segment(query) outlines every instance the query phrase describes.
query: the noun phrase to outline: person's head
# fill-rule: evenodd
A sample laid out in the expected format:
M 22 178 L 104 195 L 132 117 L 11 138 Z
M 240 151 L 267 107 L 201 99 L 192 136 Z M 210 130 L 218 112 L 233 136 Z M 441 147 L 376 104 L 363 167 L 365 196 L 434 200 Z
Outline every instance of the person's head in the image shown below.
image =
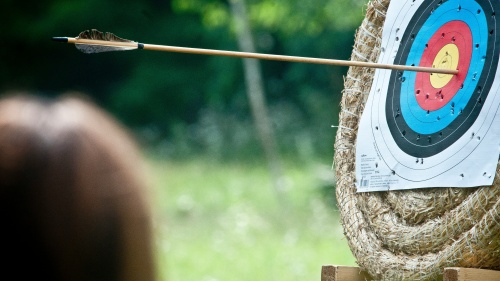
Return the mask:
M 44 279 L 49 280 L 153 280 L 155 276 L 149 213 L 142 170 L 142 161 L 136 146 L 127 132 L 110 116 L 90 102 L 70 96 L 51 101 L 29 96 L 18 95 L 0 99 L 0 204 L 3 244 L 2 248 L 4 273 L 11 272 L 16 280 Z

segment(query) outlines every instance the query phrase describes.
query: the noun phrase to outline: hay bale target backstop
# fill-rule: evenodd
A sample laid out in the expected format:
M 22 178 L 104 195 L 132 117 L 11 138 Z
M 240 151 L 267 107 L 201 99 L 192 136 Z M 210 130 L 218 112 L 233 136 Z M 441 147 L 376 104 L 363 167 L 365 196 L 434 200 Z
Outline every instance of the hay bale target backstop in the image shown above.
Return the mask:
M 472 188 L 433 188 L 412 190 L 357 193 L 355 167 L 356 141 L 359 123 L 371 86 L 374 73 L 373 69 L 357 67 L 350 67 L 345 80 L 341 108 L 339 128 L 336 135 L 334 160 L 337 184 L 336 189 L 337 200 L 345 235 L 359 266 L 377 280 L 430 280 L 438 278 L 444 268 L 453 266 L 494 269 L 500 269 L 500 181 L 498 164 L 493 186 Z M 366 16 L 357 32 L 351 59 L 357 61 L 377 62 L 380 51 L 382 32 L 389 0 L 374 0 L 367 3 Z

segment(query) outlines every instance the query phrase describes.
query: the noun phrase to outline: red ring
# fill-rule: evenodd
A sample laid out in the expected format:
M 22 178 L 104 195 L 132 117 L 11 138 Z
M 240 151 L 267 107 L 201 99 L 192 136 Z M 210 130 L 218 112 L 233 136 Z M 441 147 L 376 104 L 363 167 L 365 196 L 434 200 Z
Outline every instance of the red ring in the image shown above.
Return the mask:
M 415 83 L 415 95 L 418 103 L 421 108 L 427 111 L 432 111 L 440 109 L 448 103 L 455 95 L 462 86 L 470 65 L 470 61 L 472 54 L 472 34 L 470 29 L 467 24 L 462 21 L 456 20 L 445 24 L 436 31 L 429 41 L 423 53 L 419 66 L 427 67 L 431 67 L 438 52 L 446 45 L 451 44 L 455 44 L 460 53 L 458 66 L 459 74 L 453 76 L 451 80 L 442 88 L 434 88 L 430 81 L 430 74 L 421 72 L 417 73 Z

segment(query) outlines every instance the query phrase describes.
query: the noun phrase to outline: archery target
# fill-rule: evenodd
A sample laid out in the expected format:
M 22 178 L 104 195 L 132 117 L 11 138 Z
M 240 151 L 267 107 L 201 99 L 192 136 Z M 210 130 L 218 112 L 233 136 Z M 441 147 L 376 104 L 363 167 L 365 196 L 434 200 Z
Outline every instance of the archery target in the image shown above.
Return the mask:
M 416 13 L 420 17 L 414 17 L 410 22 L 404 35 L 398 52 L 394 61 L 395 64 L 441 67 L 450 68 L 454 66 L 459 70 L 459 75 L 439 75 L 446 77 L 439 79 L 430 79 L 439 74 L 408 72 L 395 72 L 391 74 L 386 111 L 387 121 L 393 137 L 401 149 L 407 153 L 416 157 L 428 157 L 443 151 L 461 137 L 475 121 L 489 92 L 494 76 L 492 65 L 498 61 L 498 50 L 493 37 L 497 28 L 495 18 L 490 16 L 493 12 L 491 5 L 486 5 L 488 1 L 449 1 L 441 4 L 437 1 L 423 3 Z M 494 55 L 486 55 L 491 51 Z M 484 9 L 479 2 L 483 2 Z
M 449 186 L 450 173 L 445 180 L 430 181 L 460 166 L 462 170 L 455 173 L 455 181 L 465 181 L 467 185 L 473 184 L 465 166 L 472 165 L 473 159 L 478 158 L 478 147 L 490 146 L 498 157 L 499 142 L 491 137 L 485 138 L 492 131 L 498 131 L 498 125 L 493 124 L 498 118 L 499 97 L 497 93 L 498 83 L 496 77 L 500 49 L 497 35 L 500 25 L 496 18 L 496 11 L 500 11 L 500 2 L 496 0 L 468 0 L 405 1 L 398 9 L 389 9 L 384 28 L 382 50 L 378 62 L 460 70 L 457 75 L 402 71 L 376 70 L 371 93 L 361 121 L 358 136 L 358 147 L 360 138 L 369 135 L 368 142 L 357 153 L 358 188 L 363 183 L 368 184 L 367 178 L 384 175 L 378 190 L 393 188 L 400 178 L 408 182 L 427 182 L 433 186 Z M 385 166 L 389 174 L 381 173 L 375 175 L 379 165 Z M 426 185 L 416 187 L 431 187 Z

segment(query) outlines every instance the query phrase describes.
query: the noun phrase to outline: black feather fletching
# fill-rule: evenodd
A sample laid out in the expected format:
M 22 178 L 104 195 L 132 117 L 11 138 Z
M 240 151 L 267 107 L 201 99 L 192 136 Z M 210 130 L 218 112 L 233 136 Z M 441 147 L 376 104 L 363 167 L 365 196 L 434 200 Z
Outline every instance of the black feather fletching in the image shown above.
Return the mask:
M 82 31 L 76 39 L 82 39 L 95 40 L 115 42 L 119 42 L 138 43 L 133 41 L 121 38 L 109 32 L 102 32 L 95 29 L 88 30 Z M 82 52 L 88 54 L 105 52 L 114 51 L 121 51 L 137 49 L 137 46 L 132 47 L 128 46 L 127 47 L 119 46 L 112 46 L 89 44 L 84 44 L 76 43 L 75 47 Z
M 86 30 L 81 32 L 77 38 L 78 39 L 82 39 L 99 40 L 106 41 L 125 42 L 133 42 L 133 41 L 121 38 L 112 33 L 108 32 L 102 32 L 98 30 L 94 29 L 90 29 L 92 30 Z

